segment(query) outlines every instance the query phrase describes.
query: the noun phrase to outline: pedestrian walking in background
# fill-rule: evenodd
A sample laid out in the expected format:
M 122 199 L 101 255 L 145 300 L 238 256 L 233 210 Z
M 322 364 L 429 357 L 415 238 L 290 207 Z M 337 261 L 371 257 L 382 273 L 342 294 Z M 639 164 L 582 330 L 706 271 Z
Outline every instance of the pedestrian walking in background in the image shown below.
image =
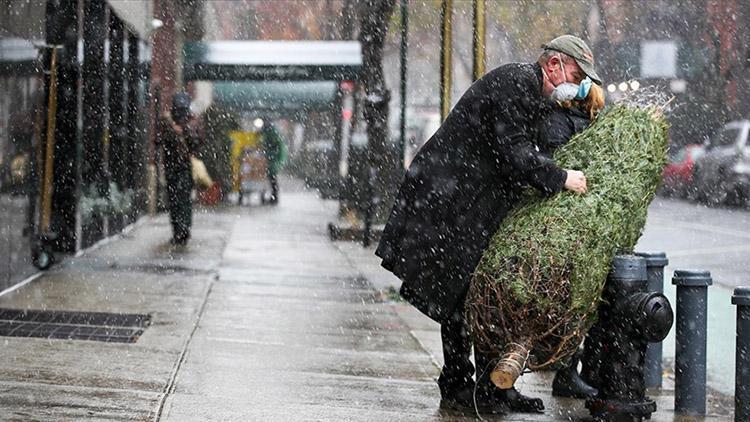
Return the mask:
M 401 295 L 421 311 L 441 324 L 444 364 L 438 383 L 442 398 L 440 407 L 465 412 L 501 413 L 506 410 L 539 413 L 544 407 L 540 399 L 523 396 L 513 388 L 501 391 L 489 379 L 492 358 L 475 349 L 477 380 L 473 380 L 475 369 L 470 360 L 471 346 L 464 314 L 464 301 L 472 274 L 491 238 L 510 209 L 520 200 L 523 186 L 531 186 L 548 195 L 567 189 L 580 193 L 586 193 L 586 179 L 581 171 L 561 169 L 540 150 L 542 124 L 548 117 L 552 105 L 544 97 L 559 101 L 572 100 L 586 76 L 596 83 L 601 83 L 593 67 L 593 54 L 582 39 L 566 34 L 545 45 L 537 63 L 510 63 L 494 69 L 473 84 L 458 102 L 437 131 L 418 152 L 404 178 L 376 253 L 383 260 L 382 265 L 402 280 Z
M 192 222 L 192 211 L 191 194 L 193 187 L 193 182 L 191 158 L 197 149 L 199 142 L 196 130 L 190 123 L 190 98 L 187 93 L 181 92 L 175 94 L 172 100 L 171 112 L 160 119 L 157 132 L 157 141 L 161 146 L 163 153 L 163 160 L 167 186 L 168 209 L 173 233 L 171 244 L 183 246 L 189 241 Z
M 278 203 L 279 190 L 278 181 L 278 174 L 285 164 L 287 157 L 287 150 L 283 136 L 279 132 L 269 119 L 264 119 L 262 130 L 262 147 L 264 155 L 267 161 L 267 174 L 268 180 L 271 186 L 271 195 L 269 199 L 269 203 L 274 204 Z

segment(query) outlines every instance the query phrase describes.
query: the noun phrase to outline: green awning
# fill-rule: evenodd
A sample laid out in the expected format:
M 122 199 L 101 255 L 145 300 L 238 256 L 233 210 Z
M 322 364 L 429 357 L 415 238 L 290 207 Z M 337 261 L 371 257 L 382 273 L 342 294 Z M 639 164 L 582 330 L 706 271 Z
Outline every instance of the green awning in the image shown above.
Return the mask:
M 183 74 L 185 80 L 319 80 L 330 80 L 335 81 L 359 79 L 362 63 L 361 45 L 356 41 L 218 41 L 203 43 L 186 43 L 184 49 L 184 65 Z
M 249 81 L 247 82 L 216 82 L 212 85 L 214 90 L 213 99 L 214 103 L 226 108 L 243 111 L 264 110 L 284 110 L 288 111 L 295 110 L 313 111 L 329 109 L 334 102 L 338 82 L 328 81 Z

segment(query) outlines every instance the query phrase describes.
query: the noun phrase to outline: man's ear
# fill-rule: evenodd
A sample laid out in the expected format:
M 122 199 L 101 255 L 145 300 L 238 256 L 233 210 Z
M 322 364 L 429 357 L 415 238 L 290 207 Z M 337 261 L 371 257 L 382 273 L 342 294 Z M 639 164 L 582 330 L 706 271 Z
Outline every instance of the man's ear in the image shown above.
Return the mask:
M 548 59 L 546 65 L 548 69 L 548 70 L 552 71 L 559 67 L 561 62 L 560 58 L 558 55 L 554 55 Z

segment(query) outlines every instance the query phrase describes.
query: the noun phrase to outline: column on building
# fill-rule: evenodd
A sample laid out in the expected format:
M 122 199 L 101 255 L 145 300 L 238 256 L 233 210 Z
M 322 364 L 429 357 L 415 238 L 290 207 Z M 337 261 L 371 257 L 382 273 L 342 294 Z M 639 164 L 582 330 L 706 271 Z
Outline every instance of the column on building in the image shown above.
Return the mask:
M 70 252 L 76 251 L 78 238 L 76 228 L 79 191 L 79 165 L 77 128 L 79 104 L 78 82 L 79 78 L 78 43 L 78 25 L 79 13 L 77 0 L 47 1 L 46 40 L 48 45 L 59 46 L 56 55 L 56 102 L 53 106 L 55 111 L 54 126 L 54 160 L 53 164 L 54 186 L 51 193 L 51 220 L 49 229 L 58 235 L 54 245 L 59 251 Z M 53 49 L 46 49 L 45 68 L 50 68 Z M 45 99 L 49 97 L 49 73 L 45 77 Z

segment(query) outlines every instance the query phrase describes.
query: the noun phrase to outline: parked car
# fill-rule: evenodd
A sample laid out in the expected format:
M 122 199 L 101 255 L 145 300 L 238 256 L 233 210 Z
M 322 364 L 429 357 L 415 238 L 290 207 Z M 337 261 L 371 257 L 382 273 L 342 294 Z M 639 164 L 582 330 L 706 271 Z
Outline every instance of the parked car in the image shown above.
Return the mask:
M 750 130 L 750 120 L 732 121 L 725 125 L 706 141 L 705 152 L 694 164 L 695 198 L 702 202 L 712 205 L 730 204 L 735 205 L 745 205 L 750 197 L 750 144 L 748 144 L 748 134 Z
M 670 159 L 669 164 L 665 167 L 662 177 L 662 193 L 680 198 L 685 197 L 690 189 L 694 189 L 694 165 L 698 158 L 702 156 L 705 150 L 704 146 L 699 144 L 691 144 L 679 149 Z

